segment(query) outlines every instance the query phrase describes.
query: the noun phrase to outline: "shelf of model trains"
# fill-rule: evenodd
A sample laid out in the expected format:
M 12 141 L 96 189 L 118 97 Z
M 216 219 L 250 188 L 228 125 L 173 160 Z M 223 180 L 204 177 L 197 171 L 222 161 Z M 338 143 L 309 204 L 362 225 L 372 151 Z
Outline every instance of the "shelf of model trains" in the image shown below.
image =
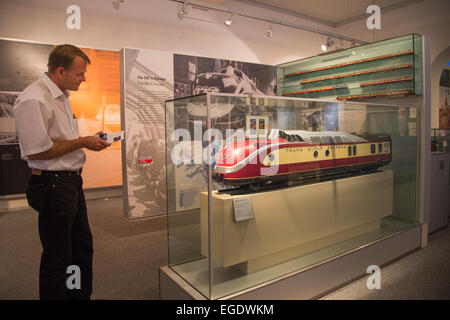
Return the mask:
M 405 78 L 401 78 L 393 79 L 383 80 L 371 82 L 362 83 L 361 82 L 360 87 L 364 87 L 376 85 L 380 85 L 387 84 L 403 82 L 411 81 L 413 80 L 412 77 L 403 77 Z
M 227 189 L 218 190 L 215 192 L 219 194 L 240 195 L 249 194 L 257 192 L 261 192 L 272 191 L 278 189 L 287 188 L 291 188 L 296 187 L 302 185 L 306 185 L 333 180 L 341 179 L 346 178 L 357 176 L 365 174 L 370 174 L 383 171 L 379 169 L 374 170 L 362 172 L 352 172 L 340 173 L 324 175 L 318 175 L 307 177 L 302 177 L 294 179 L 288 181 L 284 181 L 268 183 L 263 185 L 259 184 L 253 185 L 252 184 L 248 185 L 240 186 Z
M 320 92 L 347 89 L 351 89 L 355 88 L 372 86 L 377 85 L 383 85 L 397 83 L 412 81 L 412 77 L 404 77 L 402 78 L 390 79 L 386 80 L 382 80 L 370 82 L 361 83 L 353 86 L 346 86 L 338 87 L 336 86 L 332 87 L 328 87 L 316 89 L 301 91 L 291 92 L 287 93 L 283 93 L 282 96 L 293 96 L 312 93 L 318 93 Z
M 387 92 L 375 93 L 365 94 L 346 96 L 342 96 L 336 97 L 337 101 L 342 101 L 360 99 L 374 98 L 383 97 L 396 97 L 401 96 L 412 95 L 414 94 L 414 90 L 403 90 L 401 91 L 397 91 Z
M 344 67 L 348 66 L 367 62 L 371 62 L 381 60 L 408 55 L 412 54 L 415 52 L 412 50 L 407 50 L 409 51 L 404 51 L 386 55 L 370 58 L 363 59 L 334 65 L 323 67 L 308 70 L 291 73 L 284 75 L 284 78 L 286 78 L 314 72 Z
M 332 87 L 336 89 L 344 89 L 359 88 L 360 86 L 360 82 L 347 82 L 341 81 L 341 83 L 325 86 L 318 87 L 317 85 L 313 86 L 307 86 L 303 85 L 303 86 L 299 84 L 293 85 L 280 86 L 280 89 L 291 90 L 295 90 L 293 89 L 297 88 L 297 90 L 302 89 L 309 90 L 313 90 L 326 88 L 330 88 Z
M 354 72 L 346 74 L 333 76 L 326 77 L 300 81 L 300 84 L 305 84 L 317 82 L 324 81 L 339 79 L 350 77 L 365 75 L 377 73 L 386 72 L 404 69 L 412 68 L 413 64 L 404 64 L 402 65 L 396 66 L 383 68 L 364 71 Z
M 311 90 L 302 91 L 290 93 L 283 93 L 282 96 L 289 96 L 305 94 L 312 93 L 316 93 L 320 92 L 336 90 L 340 89 L 344 89 L 345 88 L 341 88 L 327 87 L 328 88 L 323 88 L 319 89 Z M 347 89 L 346 87 L 345 89 Z

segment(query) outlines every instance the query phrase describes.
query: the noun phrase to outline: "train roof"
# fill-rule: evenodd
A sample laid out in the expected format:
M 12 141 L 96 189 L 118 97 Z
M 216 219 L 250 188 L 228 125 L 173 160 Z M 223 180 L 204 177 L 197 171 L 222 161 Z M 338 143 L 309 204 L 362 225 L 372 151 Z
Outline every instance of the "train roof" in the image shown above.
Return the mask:
M 324 144 L 337 143 L 360 142 L 366 142 L 367 140 L 359 136 L 345 132 L 335 131 L 320 131 L 314 132 L 303 130 L 286 130 L 272 129 L 269 134 L 269 138 L 279 138 L 279 137 L 287 139 L 289 141 L 304 141 L 310 144 Z M 329 139 L 332 138 L 332 141 Z

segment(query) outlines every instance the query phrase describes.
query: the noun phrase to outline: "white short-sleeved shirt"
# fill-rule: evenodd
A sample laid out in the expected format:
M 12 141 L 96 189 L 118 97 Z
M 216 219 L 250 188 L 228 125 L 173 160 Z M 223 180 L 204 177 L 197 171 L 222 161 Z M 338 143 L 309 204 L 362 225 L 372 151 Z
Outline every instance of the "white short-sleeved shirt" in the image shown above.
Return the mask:
M 24 90 L 16 100 L 14 108 L 15 125 L 19 138 L 21 154 L 22 159 L 27 160 L 30 168 L 53 171 L 66 170 L 76 170 L 81 168 L 85 162 L 85 153 L 80 149 L 73 151 L 58 158 L 47 160 L 29 160 L 27 156 L 43 152 L 50 149 L 53 145 L 53 141 L 60 141 L 73 140 L 79 137 L 77 120 L 73 115 L 69 99 L 69 91 L 62 92 L 56 85 L 45 73 L 41 78 L 30 85 Z

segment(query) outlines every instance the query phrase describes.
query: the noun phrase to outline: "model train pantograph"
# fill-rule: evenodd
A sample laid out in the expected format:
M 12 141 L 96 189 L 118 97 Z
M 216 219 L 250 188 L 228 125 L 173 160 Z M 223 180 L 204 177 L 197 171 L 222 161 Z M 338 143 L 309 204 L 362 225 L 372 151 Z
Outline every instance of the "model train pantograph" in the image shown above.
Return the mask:
M 258 186 L 269 183 L 274 183 L 302 178 L 307 178 L 345 173 L 364 173 L 373 172 L 390 163 L 392 147 L 390 135 L 384 134 L 352 134 L 344 132 L 333 131 L 313 132 L 301 130 L 284 130 L 272 129 L 267 139 L 247 139 L 243 141 L 231 142 L 226 145 L 218 152 L 213 176 L 215 180 L 221 183 L 233 186 Z

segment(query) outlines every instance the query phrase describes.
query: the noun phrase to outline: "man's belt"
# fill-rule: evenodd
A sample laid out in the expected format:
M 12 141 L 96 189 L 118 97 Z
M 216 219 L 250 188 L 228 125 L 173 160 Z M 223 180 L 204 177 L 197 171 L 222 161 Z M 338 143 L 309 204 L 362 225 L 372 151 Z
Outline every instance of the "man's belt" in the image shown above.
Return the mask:
M 32 169 L 31 171 L 33 175 L 49 175 L 57 177 L 59 176 L 64 177 L 69 177 L 74 176 L 81 175 L 82 171 L 82 168 L 79 169 L 74 171 L 49 171 L 37 169 Z

